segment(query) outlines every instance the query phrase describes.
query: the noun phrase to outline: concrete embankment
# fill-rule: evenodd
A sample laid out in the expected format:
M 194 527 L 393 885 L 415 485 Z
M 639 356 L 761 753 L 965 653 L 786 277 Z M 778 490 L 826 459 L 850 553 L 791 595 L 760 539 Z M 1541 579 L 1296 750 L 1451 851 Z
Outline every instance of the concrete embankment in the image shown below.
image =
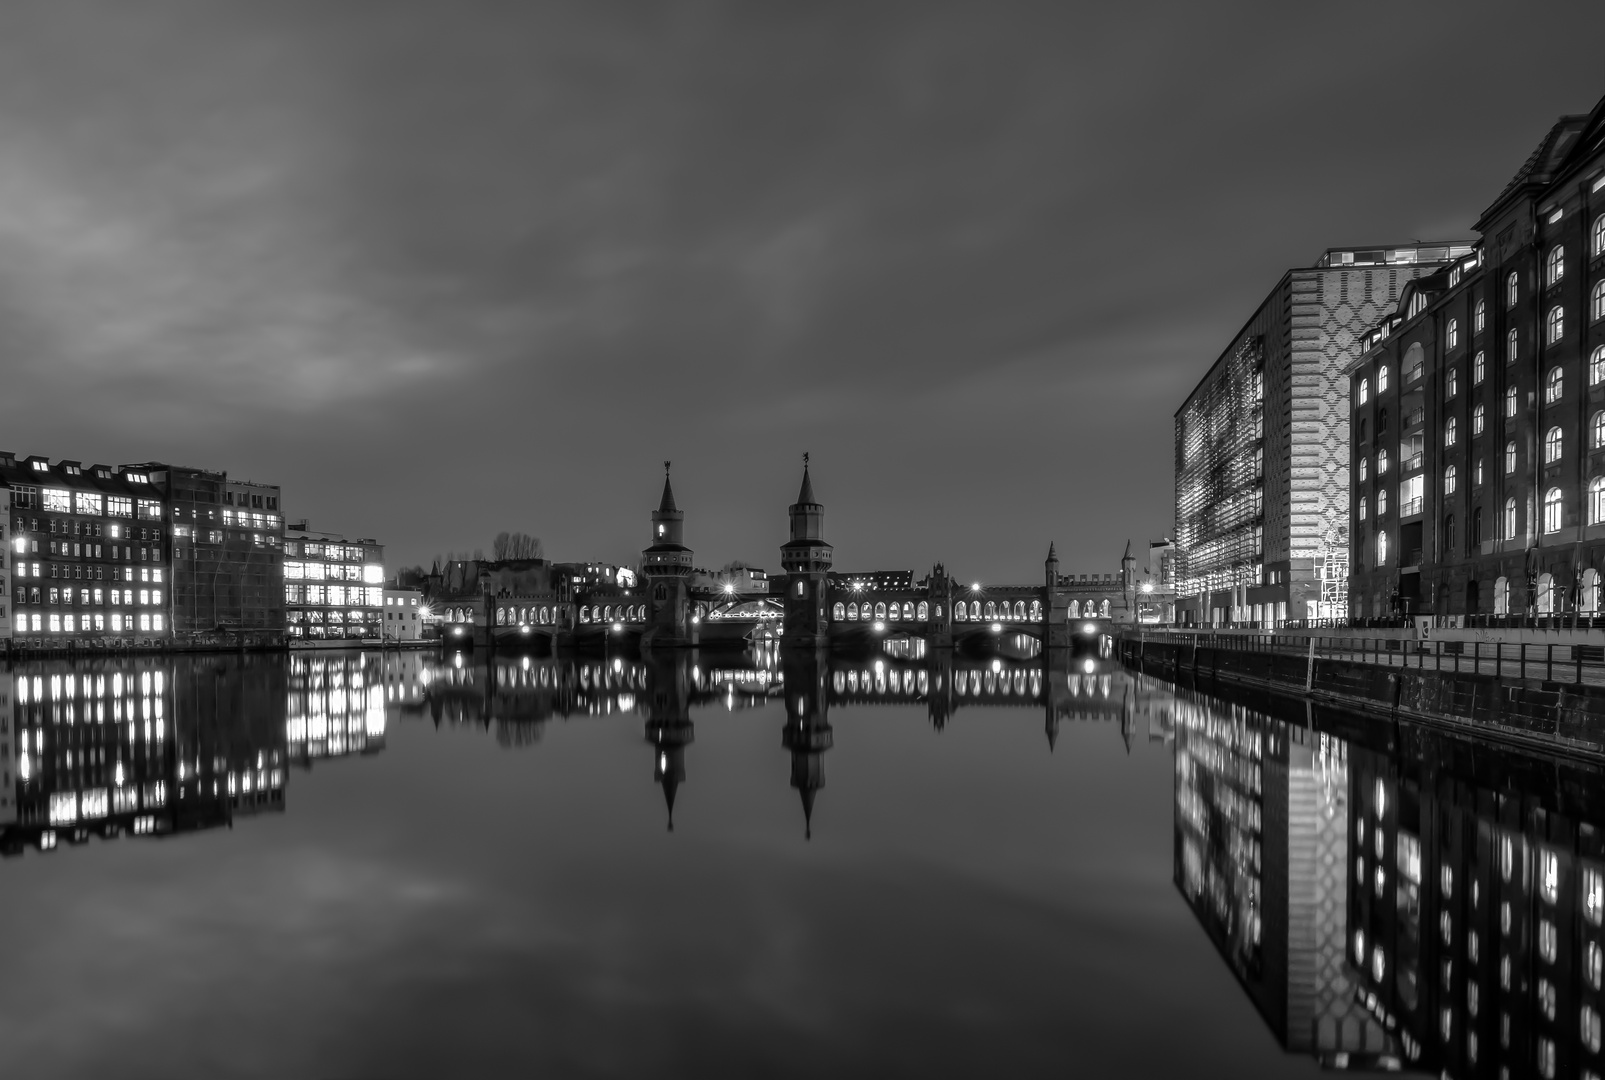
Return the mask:
M 1121 659 L 1132 668 L 1207 691 L 1213 683 L 1259 687 L 1365 712 L 1455 728 L 1483 737 L 1536 748 L 1605 758 L 1605 686 L 1503 677 L 1494 674 L 1429 670 L 1303 655 L 1290 651 L 1255 651 L 1187 641 L 1149 640 L 1133 635 L 1118 642 Z

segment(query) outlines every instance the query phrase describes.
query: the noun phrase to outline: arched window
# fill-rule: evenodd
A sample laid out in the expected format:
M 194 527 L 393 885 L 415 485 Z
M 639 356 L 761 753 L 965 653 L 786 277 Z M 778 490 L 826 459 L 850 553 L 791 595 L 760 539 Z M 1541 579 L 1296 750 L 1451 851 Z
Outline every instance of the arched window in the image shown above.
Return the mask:
M 1507 333 L 1506 346 L 1506 356 L 1505 361 L 1507 365 L 1514 364 L 1519 357 L 1519 334 L 1517 329 L 1513 328 Z
M 1565 267 L 1564 248 L 1560 244 L 1551 249 L 1546 259 L 1546 286 L 1554 286 L 1564 277 Z
M 1593 224 L 1591 231 L 1591 251 L 1594 256 L 1605 254 L 1605 214 L 1601 214 Z
M 1564 388 L 1564 376 L 1562 367 L 1557 366 L 1551 368 L 1546 377 L 1545 392 L 1546 405 L 1558 402 L 1562 397 Z
M 859 608 L 857 602 L 853 602 L 847 605 L 847 611 L 846 618 L 851 621 L 856 621 L 859 617 Z
M 1457 368 L 1450 368 L 1447 372 L 1445 378 L 1445 394 L 1446 398 L 1451 398 L 1455 397 L 1458 391 L 1458 381 Z
M 1358 396 L 1358 403 L 1363 404 L 1369 401 L 1370 395 L 1370 385 L 1368 379 L 1362 378 L 1359 383 Z
M 1387 473 L 1389 464 L 1389 455 L 1387 449 L 1383 448 L 1378 450 L 1377 455 L 1377 475 L 1381 476 Z
M 979 621 L 981 617 L 981 605 L 979 601 L 971 601 L 969 606 L 970 612 L 971 621 Z
M 1485 329 L 1486 321 L 1486 304 L 1484 300 L 1480 299 L 1475 304 L 1473 316 L 1473 333 L 1480 333 Z
M 1457 437 L 1457 425 L 1455 417 L 1451 416 L 1446 421 L 1444 427 L 1444 441 L 1446 447 L 1452 447 L 1456 445 Z
M 1475 355 L 1472 366 L 1472 376 L 1474 385 L 1479 385 L 1484 381 L 1486 372 L 1485 353 L 1479 350 Z
M 1364 482 L 1368 479 L 1369 465 L 1369 459 L 1365 457 L 1361 457 L 1359 461 L 1359 465 L 1358 469 L 1360 482 Z
M 1379 394 L 1385 392 L 1388 388 L 1388 383 L 1389 373 L 1388 366 L 1385 364 L 1379 367 L 1377 373 L 1377 390 Z
M 1605 346 L 1600 346 L 1592 352 L 1590 362 L 1590 385 L 1605 382 Z
M 1458 345 L 1458 321 L 1454 319 L 1450 319 L 1448 323 L 1446 334 L 1446 344 L 1448 349 L 1455 349 Z
M 1546 464 L 1557 461 L 1562 457 L 1563 441 L 1562 429 L 1558 426 L 1548 429 L 1545 438 L 1545 460 Z
M 985 603 L 984 615 L 987 620 L 994 620 L 997 616 L 995 602 L 989 601 Z
M 838 621 L 844 621 L 846 617 L 846 607 L 842 602 L 838 601 L 833 604 L 832 611 L 832 619 Z
M 1597 613 L 1599 606 L 1599 596 L 1600 574 L 1593 568 L 1586 568 L 1580 576 L 1578 604 L 1580 612 L 1591 614 Z
M 915 616 L 915 610 L 913 601 L 905 601 L 903 605 L 903 618 L 906 620 L 912 620 Z
M 1590 310 L 1590 322 L 1596 322 L 1605 318 L 1605 280 L 1601 280 L 1594 287 L 1591 295 Z
M 552 614 L 551 609 L 543 606 L 540 610 L 540 622 L 544 625 L 549 625 L 552 621 Z
M 1362 495 L 1358 502 L 1358 519 L 1362 521 L 1366 520 L 1368 516 L 1369 498 Z
M 507 625 L 508 619 L 508 612 L 506 608 L 498 607 L 496 615 L 496 621 L 498 625 Z
M 1071 619 L 1081 618 L 1079 601 L 1072 599 L 1068 601 L 1067 612 L 1067 617 Z
M 1509 610 L 1509 596 L 1510 590 L 1508 578 L 1501 576 L 1495 581 L 1493 598 L 1495 614 L 1507 614 Z
M 1486 410 L 1484 405 L 1480 403 L 1474 407 L 1472 415 L 1473 435 L 1476 436 L 1482 434 L 1485 429 L 1486 419 Z
M 1514 497 L 1508 497 L 1505 503 L 1504 510 L 1504 539 L 1514 539 L 1517 534 L 1518 521 L 1517 514 L 1517 504 Z
M 1504 397 L 1505 405 L 1505 417 L 1510 418 L 1516 417 L 1518 404 L 1517 390 L 1513 385 L 1507 389 Z
M 1379 531 L 1376 536 L 1376 565 L 1379 569 L 1387 564 L 1388 544 L 1387 532 Z
M 1379 438 L 1387 432 L 1388 428 L 1389 414 L 1387 409 L 1384 407 L 1378 410 L 1376 418 L 1376 431 Z
M 1442 550 L 1445 556 L 1451 556 L 1455 550 L 1455 530 L 1456 524 L 1454 514 L 1445 516 L 1443 527 Z
M 589 606 L 581 606 L 579 610 L 579 618 L 582 623 L 589 623 L 591 620 L 591 614 Z
M 1596 524 L 1605 523 L 1605 476 L 1596 476 L 1590 481 L 1588 489 L 1588 524 Z
M 1543 502 L 1543 527 L 1546 534 L 1560 531 L 1562 524 L 1562 513 L 1563 499 L 1561 491 L 1558 487 L 1552 487 L 1546 491 Z
M 794 591 L 795 595 L 799 597 L 803 596 L 805 592 L 805 583 L 800 580 L 796 583 L 796 587 Z
M 1546 318 L 1546 343 L 1551 346 L 1557 344 L 1564 335 L 1564 319 L 1563 308 L 1558 305 L 1551 308 Z
M 1451 464 L 1445 467 L 1443 477 L 1443 494 L 1446 496 L 1454 494 L 1457 486 L 1457 472 L 1455 464 Z
M 900 617 L 901 613 L 901 607 L 898 602 L 894 601 L 888 605 L 887 618 L 893 621 L 897 621 Z
M 1538 614 L 1552 614 L 1556 608 L 1556 592 L 1552 575 L 1546 572 L 1539 575 L 1536 582 L 1536 606 Z
M 1519 274 L 1513 270 L 1506 278 L 1505 296 L 1507 309 L 1515 307 L 1519 301 Z
M 887 613 L 885 602 L 877 602 L 874 607 L 874 617 L 877 619 L 884 619 Z
M 967 617 L 967 611 L 964 602 L 960 602 L 954 606 L 954 621 L 966 621 Z
M 1028 617 L 1030 621 L 1035 622 L 1040 621 L 1042 611 L 1040 601 L 1033 600 L 1030 605 Z
M 1516 443 L 1513 439 L 1507 442 L 1505 449 L 1505 466 L 1504 471 L 1507 475 L 1516 473 L 1517 459 L 1517 452 Z
M 918 603 L 916 610 L 916 621 L 925 622 L 929 620 L 929 605 L 927 601 L 922 601 Z
M 1023 601 L 1016 601 L 1014 605 L 1014 618 L 1017 620 L 1024 620 L 1026 617 L 1026 609 Z
M 1388 497 L 1388 493 L 1387 488 L 1383 487 L 1378 490 L 1376 495 L 1377 507 L 1377 514 L 1379 518 L 1385 516 L 1387 511 Z

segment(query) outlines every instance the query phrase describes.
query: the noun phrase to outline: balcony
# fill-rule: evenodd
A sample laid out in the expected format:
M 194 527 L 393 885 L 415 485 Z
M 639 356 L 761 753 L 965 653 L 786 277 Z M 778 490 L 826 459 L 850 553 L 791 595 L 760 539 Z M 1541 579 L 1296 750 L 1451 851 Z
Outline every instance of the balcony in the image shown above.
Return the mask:
M 1403 518 L 1421 514 L 1423 512 L 1424 504 L 1423 498 L 1418 497 L 1401 503 L 1399 507 L 1399 517 Z

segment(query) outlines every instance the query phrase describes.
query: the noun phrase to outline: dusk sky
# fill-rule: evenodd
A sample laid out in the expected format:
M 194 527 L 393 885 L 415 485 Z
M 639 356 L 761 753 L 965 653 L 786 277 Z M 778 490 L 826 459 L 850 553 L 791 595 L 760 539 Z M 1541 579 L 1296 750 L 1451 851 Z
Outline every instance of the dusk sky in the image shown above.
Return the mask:
M 806 449 L 839 569 L 926 568 L 939 559 L 964 579 L 1036 580 L 1050 538 L 1067 572 L 1113 571 L 1128 537 L 1139 547 L 1172 529 L 1172 412 L 1283 272 L 1333 246 L 1461 238 L 1558 115 L 1588 111 L 1605 92 L 1605 4 L 1112 5 L 914 4 L 79 3 L 50 0 L 0 11 L 0 448 L 88 462 L 162 459 L 283 485 L 287 517 L 385 542 L 391 566 L 484 546 L 503 528 L 538 534 L 552 558 L 636 561 L 668 458 L 699 566 L 741 559 L 775 569 Z

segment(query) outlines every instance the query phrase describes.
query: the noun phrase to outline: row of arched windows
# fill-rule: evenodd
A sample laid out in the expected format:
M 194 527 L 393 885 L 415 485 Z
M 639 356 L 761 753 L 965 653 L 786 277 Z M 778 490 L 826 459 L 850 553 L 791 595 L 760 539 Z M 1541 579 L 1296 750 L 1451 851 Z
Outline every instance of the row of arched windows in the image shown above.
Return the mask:
M 521 607 L 503 606 L 497 608 L 496 619 L 497 625 L 552 625 L 557 619 L 556 610 L 550 606 L 532 607 Z
M 1011 605 L 1008 601 L 998 602 L 988 601 L 984 603 L 977 601 L 970 601 L 968 605 L 963 602 L 956 604 L 954 613 L 956 621 L 987 621 L 1004 620 L 1041 622 L 1042 613 L 1040 601 L 1032 600 L 1028 608 L 1024 601 L 1016 601 Z
M 579 619 L 580 623 L 641 622 L 646 620 L 646 605 L 598 605 L 596 606 L 582 606 L 579 610 Z
M 1068 618 L 1109 618 L 1111 613 L 1111 605 L 1108 599 L 1097 602 L 1089 599 L 1082 605 L 1073 599 L 1069 603 Z
M 1538 615 L 1559 614 L 1567 609 L 1567 589 L 1548 572 L 1539 575 L 1535 583 L 1534 606 Z M 1575 607 L 1580 614 L 1594 614 L 1600 610 L 1600 573 L 1592 567 L 1582 571 L 1576 583 Z M 1494 614 L 1509 614 L 1511 590 L 1509 579 L 1501 576 L 1494 583 L 1493 608 Z
M 887 603 L 883 601 L 872 604 L 866 600 L 861 606 L 858 602 L 845 603 L 838 601 L 833 605 L 832 618 L 836 621 L 904 620 L 924 622 L 929 619 L 930 605 L 925 601 L 916 602 L 911 601 Z M 937 605 L 937 617 L 941 618 L 941 606 Z

